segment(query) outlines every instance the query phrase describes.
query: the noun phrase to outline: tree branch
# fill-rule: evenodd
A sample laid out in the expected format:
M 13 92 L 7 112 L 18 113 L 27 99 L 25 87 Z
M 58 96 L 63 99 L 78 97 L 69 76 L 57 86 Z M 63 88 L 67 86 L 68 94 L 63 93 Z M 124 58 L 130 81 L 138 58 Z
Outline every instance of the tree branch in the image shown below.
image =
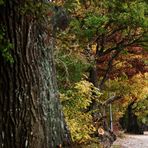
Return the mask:
M 99 86 L 100 90 L 107 79 L 107 77 L 112 68 L 112 65 L 113 61 L 119 54 L 122 50 L 123 49 L 118 48 L 120 49 L 116 51 L 116 52 L 109 61 L 108 64 L 108 68 L 107 68 L 103 78 L 100 83 Z
M 113 96 L 111 97 L 107 100 L 104 102 L 103 103 L 104 107 L 105 106 L 112 103 L 117 100 L 121 99 L 123 97 L 121 96 Z

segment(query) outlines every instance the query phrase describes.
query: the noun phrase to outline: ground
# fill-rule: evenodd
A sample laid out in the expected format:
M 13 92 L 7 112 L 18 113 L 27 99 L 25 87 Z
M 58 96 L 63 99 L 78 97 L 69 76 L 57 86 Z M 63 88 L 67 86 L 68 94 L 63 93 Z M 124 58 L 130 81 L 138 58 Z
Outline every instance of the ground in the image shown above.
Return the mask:
M 112 148 L 148 148 L 148 132 L 144 132 L 146 133 L 143 135 L 126 135 L 122 138 L 117 138 L 117 139 L 113 144 Z

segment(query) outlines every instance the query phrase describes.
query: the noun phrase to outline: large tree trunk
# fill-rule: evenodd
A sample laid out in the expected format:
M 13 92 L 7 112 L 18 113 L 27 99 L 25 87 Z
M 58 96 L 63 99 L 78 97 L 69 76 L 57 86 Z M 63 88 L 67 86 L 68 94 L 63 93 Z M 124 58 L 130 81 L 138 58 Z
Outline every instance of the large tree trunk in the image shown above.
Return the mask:
M 51 37 L 48 43 L 47 41 L 48 37 L 47 29 L 37 20 L 34 20 L 33 16 L 22 15 L 21 9 L 24 5 L 25 1 L 17 0 L 9 1 L 11 0 L 6 0 L 5 5 L 1 6 L 0 11 L 0 20 L 1 25 L 5 26 L 6 35 L 6 39 L 10 41 L 13 45 L 15 47 L 11 50 L 14 61 L 13 63 L 6 62 L 0 53 L 0 148 L 50 148 L 54 148 L 61 144 L 66 143 L 70 141 L 68 130 L 66 128 L 62 112 L 60 103 L 58 98 L 57 86 L 55 76 L 55 68 L 53 60 L 53 41 Z M 31 0 L 28 2 L 34 2 Z

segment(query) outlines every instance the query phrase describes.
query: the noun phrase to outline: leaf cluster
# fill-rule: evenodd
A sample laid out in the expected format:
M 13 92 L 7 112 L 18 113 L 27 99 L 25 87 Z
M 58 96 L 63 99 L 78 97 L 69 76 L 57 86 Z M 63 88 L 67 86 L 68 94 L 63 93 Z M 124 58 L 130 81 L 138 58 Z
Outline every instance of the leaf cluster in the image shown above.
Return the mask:
M 140 122 L 143 120 L 146 122 L 147 122 L 147 109 L 148 105 L 147 101 L 148 91 L 147 87 L 148 85 L 147 73 L 143 74 L 138 74 L 132 77 L 134 78 L 130 79 L 127 79 L 127 77 L 115 79 L 116 80 L 111 80 L 110 85 L 110 90 L 109 88 L 110 94 L 114 92 L 115 93 L 121 94 L 123 97 L 122 99 L 115 102 L 114 105 L 113 109 L 114 115 L 114 119 L 117 120 L 122 117 L 126 110 L 126 109 L 130 103 L 134 102 L 133 108 L 133 112 L 137 115 Z
M 5 34 L 4 27 L 1 27 L 0 32 L 0 52 L 1 54 L 5 60 L 11 63 L 13 63 L 13 58 L 10 52 L 10 50 L 11 50 L 13 46 L 9 41 L 5 39 Z
M 82 80 L 74 85 L 73 89 L 69 90 L 62 94 L 61 95 L 61 103 L 62 101 L 64 111 L 68 125 L 69 125 L 73 140 L 78 142 L 81 143 L 86 142 L 86 141 L 91 139 L 90 134 L 91 134 L 95 131 L 95 127 L 93 125 L 92 121 L 92 117 L 91 113 L 86 111 L 87 110 L 87 106 L 88 108 L 92 102 L 93 96 L 94 90 L 93 92 L 94 87 L 91 83 L 85 80 Z M 98 97 L 100 95 L 99 91 L 98 93 Z

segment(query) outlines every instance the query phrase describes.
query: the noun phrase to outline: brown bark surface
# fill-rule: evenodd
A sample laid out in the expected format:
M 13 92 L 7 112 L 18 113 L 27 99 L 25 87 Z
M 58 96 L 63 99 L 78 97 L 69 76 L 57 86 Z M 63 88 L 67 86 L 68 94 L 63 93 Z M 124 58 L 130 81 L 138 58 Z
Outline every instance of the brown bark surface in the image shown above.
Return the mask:
M 53 52 L 54 47 L 52 38 L 47 42 L 44 41 L 49 38 L 49 35 L 46 28 L 40 23 L 38 19 L 34 19 L 31 15 L 22 14 L 21 9 L 24 5 L 26 1 L 17 0 L 9 1 L 11 0 L 6 0 L 4 5 L 0 7 L 0 25 L 5 27 L 5 37 L 9 42 L 13 44 L 13 48 L 11 50 L 11 55 L 13 56 L 14 62 L 12 63 L 7 62 L 0 53 L 0 148 L 54 148 L 59 145 L 68 142 L 69 136 L 65 125 L 64 118 L 62 112 L 60 103 L 58 99 L 58 94 L 56 81 L 55 74 L 55 70 Z

